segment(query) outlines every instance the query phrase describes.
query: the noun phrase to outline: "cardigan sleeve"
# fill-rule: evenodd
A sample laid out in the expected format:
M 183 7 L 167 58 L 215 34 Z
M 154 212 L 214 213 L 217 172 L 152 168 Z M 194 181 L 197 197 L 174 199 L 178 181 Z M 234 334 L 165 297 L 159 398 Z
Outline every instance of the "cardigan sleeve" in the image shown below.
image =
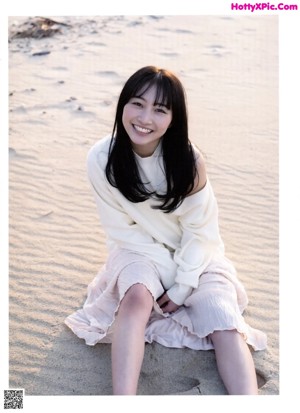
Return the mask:
M 219 232 L 217 203 L 209 180 L 207 180 L 205 187 L 200 191 L 186 198 L 182 204 L 175 211 L 178 217 L 182 232 L 181 244 L 175 251 L 174 256 L 174 260 L 178 267 L 174 286 L 172 286 L 168 292 L 169 298 L 177 304 L 182 304 L 191 292 L 192 288 L 197 288 L 200 276 L 205 270 L 215 254 L 224 252 L 224 247 Z

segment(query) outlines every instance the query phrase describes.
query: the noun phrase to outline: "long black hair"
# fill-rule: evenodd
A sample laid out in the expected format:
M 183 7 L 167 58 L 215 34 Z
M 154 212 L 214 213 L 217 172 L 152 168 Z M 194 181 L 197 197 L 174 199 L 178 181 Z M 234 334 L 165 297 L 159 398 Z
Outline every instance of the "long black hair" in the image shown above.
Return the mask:
M 184 89 L 180 81 L 172 72 L 152 66 L 147 66 L 140 69 L 129 78 L 122 89 L 117 106 L 116 113 L 108 159 L 106 167 L 106 175 L 110 184 L 115 187 L 130 201 L 135 203 L 142 202 L 153 196 L 163 201 L 161 205 L 154 207 L 169 213 L 177 208 L 188 194 L 193 190 L 197 171 L 195 155 L 188 137 L 188 123 Z M 162 149 L 167 187 L 165 194 L 151 193 L 145 186 L 140 177 L 130 139 L 123 125 L 122 118 L 124 107 L 132 97 L 141 96 L 152 86 L 156 86 L 156 101 L 161 102 L 168 108 L 172 110 L 172 121 L 170 126 L 162 137 Z

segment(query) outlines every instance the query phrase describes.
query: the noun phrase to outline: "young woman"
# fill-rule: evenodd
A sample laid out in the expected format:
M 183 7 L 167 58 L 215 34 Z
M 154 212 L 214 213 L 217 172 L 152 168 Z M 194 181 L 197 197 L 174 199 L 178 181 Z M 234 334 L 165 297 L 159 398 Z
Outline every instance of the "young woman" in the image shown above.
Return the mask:
M 136 394 L 144 352 L 145 342 L 155 341 L 167 347 L 186 347 L 199 350 L 214 349 L 220 375 L 229 394 L 257 394 L 257 383 L 254 365 L 248 344 L 256 351 L 266 348 L 266 335 L 246 324 L 242 314 L 248 302 L 246 292 L 238 279 L 233 264 L 224 256 L 224 246 L 219 233 L 217 203 L 209 180 L 206 173 L 204 160 L 201 154 L 189 140 L 184 87 L 174 74 L 166 70 L 149 66 L 140 69 L 129 78 L 120 94 L 112 136 L 102 139 L 93 146 L 88 155 L 88 173 L 94 194 L 101 222 L 106 234 L 109 254 L 106 264 L 89 286 L 87 298 L 83 308 L 68 317 L 66 323 L 78 337 L 85 339 L 88 345 L 104 342 L 112 342 L 112 377 L 114 395 Z

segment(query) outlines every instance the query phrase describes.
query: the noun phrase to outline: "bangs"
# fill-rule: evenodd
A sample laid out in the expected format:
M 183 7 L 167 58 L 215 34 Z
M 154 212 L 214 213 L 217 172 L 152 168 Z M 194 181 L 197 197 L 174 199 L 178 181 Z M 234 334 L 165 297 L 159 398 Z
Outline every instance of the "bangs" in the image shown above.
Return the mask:
M 172 90 L 172 86 L 167 78 L 165 78 L 158 74 L 152 79 L 148 81 L 143 86 L 138 88 L 132 96 L 138 97 L 142 97 L 150 88 L 155 87 L 156 89 L 156 93 L 155 98 L 154 105 L 164 106 L 169 110 L 173 107 Z

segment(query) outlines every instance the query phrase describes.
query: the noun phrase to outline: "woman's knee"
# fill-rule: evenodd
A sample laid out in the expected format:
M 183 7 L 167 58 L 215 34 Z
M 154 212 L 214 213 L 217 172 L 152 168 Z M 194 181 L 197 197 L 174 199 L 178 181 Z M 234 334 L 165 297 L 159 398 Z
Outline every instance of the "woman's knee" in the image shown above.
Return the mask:
M 234 339 L 241 334 L 235 329 L 230 329 L 232 330 L 215 330 L 212 334 L 211 332 L 210 337 L 213 343 L 215 344 L 220 341 L 226 341 Z
M 122 307 L 132 312 L 136 312 L 137 311 L 142 312 L 143 310 L 148 311 L 152 309 L 153 303 L 153 298 L 150 292 L 147 287 L 142 284 L 135 284 L 129 288 L 126 293 L 121 303 Z

